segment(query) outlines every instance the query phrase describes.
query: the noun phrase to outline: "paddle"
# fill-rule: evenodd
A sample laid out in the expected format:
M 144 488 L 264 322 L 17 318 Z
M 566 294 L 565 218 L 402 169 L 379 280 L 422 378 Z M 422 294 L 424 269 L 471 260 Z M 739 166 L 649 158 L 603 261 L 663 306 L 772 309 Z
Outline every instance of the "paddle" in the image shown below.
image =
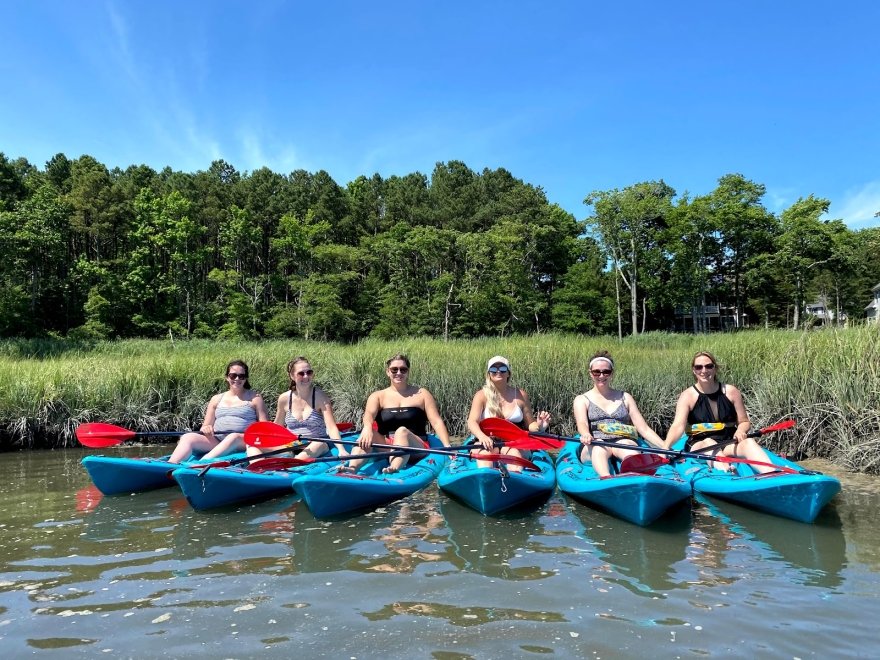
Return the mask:
M 288 469 L 310 464 L 327 462 L 381 458 L 410 454 L 416 451 L 421 451 L 417 448 L 399 448 L 395 450 L 356 455 L 338 456 L 298 459 L 290 457 L 278 457 L 257 461 L 247 470 L 258 472 Z M 526 469 L 537 469 L 534 463 L 518 456 L 495 454 L 480 455 L 479 459 L 493 462 L 514 464 L 522 466 Z
M 171 437 L 184 435 L 185 431 L 171 431 L 137 432 L 119 426 L 103 423 L 86 423 L 78 426 L 75 432 L 77 438 L 82 445 L 93 448 L 101 448 L 113 446 L 136 437 L 155 437 L 160 436 Z
M 668 464 L 670 460 L 662 456 L 640 454 L 642 455 L 628 457 L 621 462 L 620 472 L 640 472 L 652 474 L 662 465 Z M 736 442 L 735 438 L 682 454 L 689 456 L 693 454 L 701 456 L 706 460 L 729 463 L 743 462 L 749 464 L 773 467 L 785 471 L 796 471 L 769 463 L 738 458 L 704 454 L 706 452 L 719 449 Z M 776 424 L 748 432 L 747 437 L 758 437 L 770 433 L 790 429 L 796 424 L 795 420 L 785 420 Z M 703 423 L 691 425 L 691 431 L 698 433 L 721 429 L 732 426 L 721 423 Z
M 632 445 L 627 445 L 599 440 L 591 440 L 593 445 L 630 450 L 679 458 L 695 458 L 712 461 L 769 466 L 784 472 L 798 472 L 795 470 L 773 464 L 737 458 L 712 456 L 695 452 L 689 452 Z M 481 429 L 488 434 L 496 436 L 504 440 L 515 440 L 526 435 L 537 435 L 546 440 L 558 443 L 555 447 L 562 447 L 564 442 L 581 443 L 581 439 L 545 433 L 525 431 L 508 421 L 497 418 L 488 418 L 480 422 Z M 778 425 L 750 432 L 759 435 L 791 426 L 788 422 L 783 422 Z
M 115 425 L 104 423 L 85 423 L 78 426 L 75 433 L 78 440 L 82 445 L 92 448 L 104 448 L 117 445 L 125 441 L 140 437 L 179 437 L 189 431 L 164 431 L 144 432 L 134 431 Z M 349 422 L 344 422 L 336 425 L 341 432 L 353 429 L 354 425 Z M 263 422 L 264 425 L 270 422 Z
M 285 428 L 270 422 L 258 422 L 250 426 L 245 432 L 244 437 L 245 443 L 250 446 L 275 447 L 288 444 L 298 437 Z M 413 453 L 421 453 L 447 455 L 451 455 L 461 451 L 471 451 L 480 447 L 473 445 L 467 445 L 448 447 L 441 449 L 414 447 L 404 447 L 393 445 L 374 443 L 372 447 L 395 450 Z M 537 449 L 546 446 L 542 443 L 530 442 L 527 437 L 524 443 L 510 443 L 506 446 L 523 449 Z M 539 471 L 538 467 L 532 462 L 525 459 L 519 459 L 527 462 L 528 469 Z M 336 441 L 341 444 L 350 445 L 357 445 L 357 441 Z M 479 460 L 491 460 L 480 455 Z M 351 456 L 352 459 L 357 459 L 361 456 Z

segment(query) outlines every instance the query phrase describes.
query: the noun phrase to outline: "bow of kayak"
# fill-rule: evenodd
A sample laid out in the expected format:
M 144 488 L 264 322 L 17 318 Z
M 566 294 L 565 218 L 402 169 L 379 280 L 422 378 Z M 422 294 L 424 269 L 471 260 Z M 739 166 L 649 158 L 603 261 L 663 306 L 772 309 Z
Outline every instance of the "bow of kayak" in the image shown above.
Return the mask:
M 715 469 L 710 461 L 688 458 L 676 462 L 676 469 L 683 478 L 689 481 L 696 492 L 774 515 L 808 523 L 812 523 L 820 512 L 841 489 L 840 481 L 831 476 L 806 469 L 764 448 L 772 464 L 797 471 L 793 472 L 782 471 L 761 474 L 747 464 L 741 463 L 733 464 L 731 472 Z M 685 439 L 683 438 L 674 445 L 673 449 L 683 449 Z
M 171 476 L 172 471 L 184 465 L 198 464 L 198 460 L 193 458 L 180 464 L 168 463 L 169 455 L 156 458 L 138 458 L 97 455 L 85 456 L 82 462 L 94 485 L 105 495 L 129 494 L 173 486 L 175 483 Z M 224 460 L 244 456 L 242 453 L 224 457 Z
M 409 463 L 402 469 L 393 473 L 381 472 L 388 464 L 388 460 L 381 458 L 368 462 L 357 473 L 341 472 L 332 469 L 316 474 L 308 474 L 293 482 L 293 489 L 302 496 L 307 506 L 316 517 L 323 518 L 342 516 L 361 511 L 370 510 L 410 495 L 424 488 L 434 480 L 450 459 L 447 455 L 427 454 L 414 464 Z M 428 439 L 431 448 L 443 448 L 442 443 L 432 434 Z
M 471 508 L 485 515 L 495 515 L 512 509 L 537 503 L 547 499 L 553 492 L 556 482 L 552 459 L 545 451 L 534 451 L 531 458 L 532 462 L 539 467 L 538 471 L 524 469 L 520 472 L 505 469 L 501 469 L 497 466 L 479 467 L 476 460 L 464 455 L 454 457 L 440 475 L 438 479 L 438 486 L 447 494 Z
M 669 465 L 662 466 L 653 474 L 628 473 L 614 474 L 606 478 L 601 478 L 590 463 L 582 462 L 578 455 L 581 445 L 568 442 L 559 452 L 556 463 L 556 475 L 560 490 L 576 500 L 638 525 L 644 526 L 650 524 L 678 504 L 690 498 L 691 494 L 690 482 L 685 480 Z

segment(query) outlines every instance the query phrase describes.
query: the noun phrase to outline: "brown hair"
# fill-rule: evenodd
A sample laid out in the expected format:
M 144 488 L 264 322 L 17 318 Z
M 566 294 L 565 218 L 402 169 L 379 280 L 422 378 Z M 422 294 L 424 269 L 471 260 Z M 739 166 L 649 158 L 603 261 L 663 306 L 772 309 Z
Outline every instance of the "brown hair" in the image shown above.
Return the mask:
M 386 368 L 390 366 L 392 362 L 400 360 L 404 362 L 407 368 L 410 368 L 410 361 L 408 357 L 404 354 L 397 354 L 386 360 L 385 364 Z
M 246 377 L 244 383 L 244 388 L 249 390 L 251 387 L 248 379 L 249 371 L 248 365 L 242 360 L 233 360 L 227 364 L 225 372 L 225 376 L 228 377 L 230 368 L 234 366 L 238 366 L 243 368 L 245 372 Z
M 305 356 L 300 355 L 288 362 L 287 367 L 287 373 L 290 379 L 290 383 L 289 390 L 295 390 L 296 388 L 295 379 L 290 375 L 292 370 L 297 363 L 302 362 L 311 363 Z
M 590 359 L 589 362 L 590 365 L 595 359 L 601 359 L 607 361 L 611 366 L 613 372 L 615 368 L 614 362 L 610 354 L 607 350 L 597 351 Z

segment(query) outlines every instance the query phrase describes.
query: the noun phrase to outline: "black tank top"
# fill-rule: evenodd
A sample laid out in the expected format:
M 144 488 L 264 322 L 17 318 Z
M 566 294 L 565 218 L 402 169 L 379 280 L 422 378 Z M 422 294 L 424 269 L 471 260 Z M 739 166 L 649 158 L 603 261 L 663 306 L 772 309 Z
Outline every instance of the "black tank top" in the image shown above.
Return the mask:
M 379 433 L 386 436 L 392 434 L 401 426 L 405 427 L 417 435 L 423 437 L 427 435 L 427 424 L 428 422 L 425 410 L 419 407 L 411 407 L 385 408 L 380 409 L 376 420 L 377 424 L 377 429 Z
M 737 414 L 733 403 L 729 400 L 724 392 L 724 385 L 719 383 L 719 388 L 713 393 L 709 394 L 701 392 L 695 385 L 694 389 L 698 392 L 698 398 L 693 408 L 688 415 L 688 424 L 721 422 L 734 425 L 719 431 L 704 433 L 689 437 L 686 446 L 687 450 L 695 442 L 707 439 L 712 439 L 718 442 L 732 438 L 734 433 L 737 420 Z M 710 402 L 716 402 L 718 414 L 716 418 Z

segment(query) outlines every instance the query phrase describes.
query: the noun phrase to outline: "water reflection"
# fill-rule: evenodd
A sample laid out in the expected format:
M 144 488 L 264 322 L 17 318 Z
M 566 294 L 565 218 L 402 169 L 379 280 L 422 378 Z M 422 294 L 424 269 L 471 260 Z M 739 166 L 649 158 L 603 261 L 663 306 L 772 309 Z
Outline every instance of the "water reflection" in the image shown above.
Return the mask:
M 611 584 L 617 584 L 638 595 L 658 597 L 668 590 L 687 587 L 686 581 L 677 575 L 676 565 L 686 559 L 691 521 L 691 513 L 689 507 L 679 507 L 648 527 L 643 527 L 626 523 L 604 513 L 568 500 L 567 509 L 579 524 L 575 533 L 589 543 L 590 550 L 601 562 L 599 566 L 591 568 L 597 572 L 593 577 Z
M 493 517 L 485 516 L 447 497 L 440 499 L 440 509 L 448 531 L 448 545 L 449 559 L 457 569 L 489 577 L 516 580 L 537 580 L 552 574 L 546 567 L 545 547 L 532 537 L 543 532 L 541 515 L 537 512 L 512 512 Z
M 698 515 L 695 525 L 704 540 L 704 552 L 694 557 L 695 561 L 711 568 L 720 568 L 730 561 L 724 553 L 738 548 L 747 550 L 758 559 L 780 562 L 793 569 L 789 579 L 799 584 L 829 588 L 839 587 L 843 582 L 842 573 L 846 565 L 846 543 L 839 514 L 833 505 L 825 508 L 812 525 L 764 514 L 725 503 L 699 497 L 698 501 L 708 515 Z

